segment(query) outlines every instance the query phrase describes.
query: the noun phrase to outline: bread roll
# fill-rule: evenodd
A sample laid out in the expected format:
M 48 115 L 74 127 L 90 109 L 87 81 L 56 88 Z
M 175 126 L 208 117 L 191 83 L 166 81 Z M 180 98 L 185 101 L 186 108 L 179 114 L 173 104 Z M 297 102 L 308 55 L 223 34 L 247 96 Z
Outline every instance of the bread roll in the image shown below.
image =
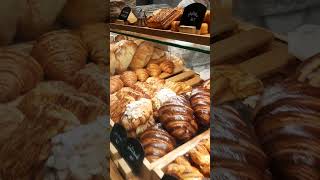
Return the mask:
M 125 84 L 121 81 L 120 76 L 112 76 L 110 79 L 110 94 L 112 94 L 120 90 L 124 85 Z
M 148 63 L 153 54 L 154 50 L 154 47 L 151 42 L 145 41 L 138 46 L 136 51 L 131 62 L 130 67 L 133 71 L 134 70 L 141 68 L 144 68 Z
M 160 64 L 160 67 L 162 71 L 170 74 L 173 73 L 174 67 L 175 67 L 173 62 L 169 60 L 167 60 L 163 62 Z
M 17 97 L 22 93 L 24 93 L 29 90 L 35 87 L 39 81 L 43 80 L 43 70 L 39 63 L 30 56 L 19 52 L 15 50 L 4 49 L 0 49 L 0 102 L 7 102 Z
M 145 153 L 145 157 L 151 162 L 153 162 L 162 157 L 174 149 L 176 143 L 173 137 L 168 134 L 165 130 L 160 127 L 160 125 L 156 125 L 148 129 L 141 135 L 140 140 L 144 149 Z
M 97 64 L 105 64 L 105 65 L 109 64 L 108 61 L 107 57 L 108 53 L 108 47 L 107 42 L 108 44 L 109 35 L 107 32 L 107 24 L 103 23 L 95 23 L 97 24 L 92 24 L 81 26 L 79 31 L 80 35 L 81 38 L 86 45 L 89 51 L 89 57 L 91 61 Z
M 139 81 L 144 82 L 149 78 L 149 75 L 147 70 L 145 69 L 138 69 L 136 70 L 135 71 L 135 72 Z
M 153 64 L 149 64 L 147 67 L 148 72 L 150 76 L 154 77 L 158 77 L 161 73 L 161 69 L 159 65 L 155 64 L 151 63 Z
M 133 87 L 134 85 L 137 81 L 137 74 L 136 76 L 135 72 L 131 71 L 124 71 L 126 72 L 122 73 L 120 77 L 121 77 L 121 79 L 125 86 L 129 87 Z
M 103 101 L 105 102 L 106 101 L 108 96 L 107 93 L 108 90 L 107 85 L 108 82 L 107 71 L 104 70 L 100 68 L 96 64 L 90 63 L 91 64 L 87 64 L 84 68 L 77 72 L 75 74 L 72 81 L 72 85 L 78 89 L 81 92 L 87 93 L 95 96 L 99 98 Z
M 192 90 L 190 100 L 192 108 L 197 119 L 198 124 L 204 125 L 205 126 L 209 126 L 210 124 L 210 91 L 203 88 L 197 87 L 199 88 L 195 88 Z
M 77 27 L 87 24 L 101 22 L 106 22 L 107 18 L 108 15 L 109 17 L 109 7 L 106 5 L 108 4 L 107 0 L 89 0 L 91 1 L 85 0 L 68 0 L 66 5 L 62 13 L 63 19 L 63 20 L 68 26 Z
M 79 37 L 72 34 L 70 31 L 65 30 L 63 31 L 54 31 L 41 36 L 34 46 L 32 50 L 31 55 L 41 64 L 44 69 L 45 75 L 50 79 L 55 80 L 59 80 L 70 81 L 75 72 L 76 72 L 85 66 L 87 58 L 87 50 L 85 46 Z
M 193 115 L 193 111 L 185 97 L 181 96 L 176 96 L 171 98 L 163 104 L 159 110 L 159 118 L 160 122 L 164 125 L 165 128 L 169 133 L 171 135 L 175 138 L 180 141 L 185 142 L 189 140 L 196 135 L 198 128 L 198 126 L 195 120 Z
M 22 10 L 23 14 L 19 20 L 17 35 L 19 40 L 33 40 L 45 33 L 53 29 L 56 21 L 58 17 L 62 11 L 67 1 L 68 0 L 58 0 L 54 1 L 48 0 L 20 0 L 24 3 L 23 5 L 24 9 Z
M 117 74 L 121 74 L 123 72 L 127 70 L 135 54 L 137 47 L 137 46 L 133 41 L 127 40 L 121 40 L 113 46 L 110 53 L 114 53 L 114 55 L 115 60 L 112 60 L 111 58 L 111 62 L 115 62 L 118 66 L 115 66 L 115 71 Z M 112 59 L 113 58 L 112 55 L 110 55 Z M 116 62 L 117 61 L 119 62 Z

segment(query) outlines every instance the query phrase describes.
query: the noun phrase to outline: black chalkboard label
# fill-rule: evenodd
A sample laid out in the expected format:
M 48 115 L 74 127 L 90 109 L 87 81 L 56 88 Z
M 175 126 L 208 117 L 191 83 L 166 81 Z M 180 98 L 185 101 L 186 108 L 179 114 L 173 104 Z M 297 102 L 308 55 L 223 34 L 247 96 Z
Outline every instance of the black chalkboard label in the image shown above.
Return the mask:
M 171 175 L 165 174 L 162 178 L 161 180 L 180 180 L 176 177 Z
M 145 157 L 144 150 L 140 142 L 136 139 L 132 138 L 128 138 L 127 141 L 127 142 L 122 152 L 123 153 L 122 156 L 133 170 L 136 174 L 137 173 L 140 171 L 140 167 L 142 166 L 144 157 Z
M 126 21 L 128 18 L 131 11 L 131 8 L 129 7 L 124 7 L 121 12 L 118 18 L 118 19 Z
M 181 19 L 180 25 L 190 26 L 194 26 L 198 29 L 200 29 L 206 13 L 207 7 L 200 3 L 194 3 L 192 4 L 191 4 L 186 7 L 185 6 L 184 12 Z
M 127 142 L 127 134 L 126 129 L 122 126 L 120 124 L 116 123 L 113 127 L 110 134 L 110 140 L 117 149 L 117 150 L 121 152 L 121 150 L 122 152 L 124 147 Z

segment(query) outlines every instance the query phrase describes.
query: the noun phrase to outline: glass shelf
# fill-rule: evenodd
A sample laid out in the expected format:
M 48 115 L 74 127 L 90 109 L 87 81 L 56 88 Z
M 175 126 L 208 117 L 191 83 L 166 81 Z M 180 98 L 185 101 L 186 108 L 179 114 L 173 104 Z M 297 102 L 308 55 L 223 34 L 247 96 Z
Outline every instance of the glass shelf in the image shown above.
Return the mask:
M 111 32 L 128 36 L 158 43 L 166 45 L 185 49 L 193 51 L 200 52 L 207 54 L 210 54 L 210 35 L 198 35 L 190 34 L 175 32 L 167 30 L 151 29 L 152 28 L 133 26 L 129 25 L 111 24 L 110 25 L 110 32 Z

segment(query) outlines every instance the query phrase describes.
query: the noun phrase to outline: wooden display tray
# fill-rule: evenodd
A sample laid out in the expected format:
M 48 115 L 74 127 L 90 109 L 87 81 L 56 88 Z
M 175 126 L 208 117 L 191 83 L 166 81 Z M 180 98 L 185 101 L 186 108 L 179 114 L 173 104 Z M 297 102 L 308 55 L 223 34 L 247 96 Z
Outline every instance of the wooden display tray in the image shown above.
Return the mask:
M 145 158 L 143 161 L 143 165 L 141 169 L 141 173 L 137 176 L 135 175 L 130 167 L 112 143 L 110 141 L 110 150 L 111 158 L 115 165 L 119 170 L 123 177 L 130 180 L 146 179 L 151 180 L 153 177 L 152 173 L 154 168 L 159 166 L 159 162 L 161 164 L 162 161 L 167 161 L 176 156 L 172 155 L 180 154 L 184 151 L 185 147 L 187 147 L 196 142 L 198 142 L 198 139 L 203 139 L 202 137 L 209 133 L 210 130 L 207 131 L 193 138 L 193 139 L 178 147 L 171 152 L 155 162 L 151 163 Z M 166 81 L 181 82 L 185 82 L 187 85 L 194 86 L 198 85 L 202 80 L 198 74 L 191 70 L 187 69 L 183 66 L 176 66 L 173 74 L 167 75 L 169 74 L 160 74 Z M 111 119 L 109 124 L 113 127 L 114 123 Z
M 179 147 L 162 158 L 157 161 L 155 165 L 155 167 L 152 171 L 152 173 L 151 180 L 160 180 L 164 175 L 165 174 L 164 169 L 166 167 L 171 163 L 177 158 L 186 154 L 187 153 L 196 146 L 198 145 L 198 144 L 201 140 L 210 138 L 210 130 L 208 130 L 203 133 L 195 138 Z
M 126 25 L 111 23 L 110 25 L 110 29 L 113 30 L 121 30 L 143 34 L 159 37 L 166 38 L 171 40 L 175 40 L 184 41 L 196 44 L 205 45 L 209 46 L 210 44 L 210 34 L 204 35 L 190 34 L 178 32 L 175 32 L 170 30 L 152 29 L 154 28 L 143 27 L 131 25 Z

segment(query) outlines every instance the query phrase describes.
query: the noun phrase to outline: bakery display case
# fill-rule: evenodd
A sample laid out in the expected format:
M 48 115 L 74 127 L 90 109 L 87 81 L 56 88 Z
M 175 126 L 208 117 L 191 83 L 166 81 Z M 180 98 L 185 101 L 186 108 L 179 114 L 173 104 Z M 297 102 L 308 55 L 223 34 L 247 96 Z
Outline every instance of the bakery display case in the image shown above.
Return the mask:
M 124 150 L 115 142 L 110 142 L 110 151 L 112 160 L 125 179 L 161 179 L 166 173 L 156 175 L 153 170 L 162 166 L 167 166 L 169 162 L 186 153 L 186 149 L 197 146 L 204 139 L 209 138 L 210 116 L 210 48 L 209 43 L 196 43 L 187 39 L 176 39 L 174 33 L 167 37 L 157 33 L 151 34 L 133 30 L 134 27 L 119 28 L 118 24 L 111 25 L 110 35 L 110 123 L 114 132 L 119 131 L 119 126 L 124 128 L 126 136 L 125 144 L 133 139 L 143 148 L 141 164 L 132 164 L 127 157 L 130 150 Z M 197 154 L 198 158 L 208 155 L 209 149 L 205 155 Z M 195 165 L 200 173 L 201 165 Z M 210 168 L 208 163 L 205 168 Z M 207 173 L 202 177 L 208 177 Z M 116 133 L 111 132 L 111 136 Z M 140 167 L 136 169 L 135 165 Z

